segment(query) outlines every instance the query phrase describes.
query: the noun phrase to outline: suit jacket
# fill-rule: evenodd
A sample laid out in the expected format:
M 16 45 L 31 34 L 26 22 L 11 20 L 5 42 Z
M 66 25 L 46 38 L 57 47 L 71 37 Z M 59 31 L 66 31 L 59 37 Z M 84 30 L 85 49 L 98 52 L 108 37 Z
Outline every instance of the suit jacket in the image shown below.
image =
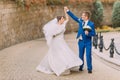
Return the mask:
M 77 35 L 76 39 L 77 38 L 81 37 L 79 36 L 82 35 L 82 39 L 86 42 L 91 42 L 91 38 L 93 35 L 94 37 L 96 33 L 95 32 L 94 23 L 93 22 L 89 20 L 87 24 L 87 25 L 91 27 L 91 30 L 90 30 L 88 35 L 85 35 L 85 33 L 83 29 L 82 22 L 83 24 L 83 20 L 82 19 L 75 16 L 71 11 L 67 11 L 68 15 L 79 24 L 79 26 Z

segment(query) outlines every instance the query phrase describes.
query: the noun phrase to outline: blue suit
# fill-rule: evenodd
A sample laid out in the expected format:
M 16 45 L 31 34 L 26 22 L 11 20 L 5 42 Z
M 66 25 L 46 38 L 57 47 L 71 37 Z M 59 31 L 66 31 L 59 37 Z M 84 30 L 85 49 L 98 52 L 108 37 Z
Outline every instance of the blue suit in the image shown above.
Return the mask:
M 82 19 L 77 17 L 70 11 L 67 12 L 67 13 L 72 19 L 76 21 L 79 25 L 77 36 L 77 38 L 79 38 L 81 34 L 82 38 L 83 39 L 78 41 L 79 51 L 79 57 L 82 59 L 83 63 L 80 67 L 82 69 L 83 69 L 84 63 L 84 57 L 85 47 L 86 49 L 86 54 L 87 68 L 88 70 L 92 70 L 92 56 L 91 52 L 92 48 L 92 41 L 91 40 L 93 35 L 94 37 L 96 33 L 95 32 L 94 23 L 89 20 L 87 24 L 87 25 L 91 27 L 91 30 L 90 30 L 88 35 L 85 35 L 85 33 L 83 29 L 83 24 L 82 26 L 83 20 Z

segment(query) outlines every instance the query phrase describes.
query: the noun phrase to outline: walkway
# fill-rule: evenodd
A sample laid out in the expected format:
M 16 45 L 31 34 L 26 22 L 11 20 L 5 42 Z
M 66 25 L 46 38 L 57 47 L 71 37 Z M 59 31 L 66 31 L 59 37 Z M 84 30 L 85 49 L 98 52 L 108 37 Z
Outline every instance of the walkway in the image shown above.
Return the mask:
M 83 72 L 72 72 L 70 75 L 57 77 L 56 75 L 50 75 L 39 72 L 38 73 L 35 69 L 36 67 L 39 63 L 45 54 L 47 52 L 48 48 L 46 45 L 44 38 L 40 38 L 42 39 L 33 40 L 28 42 L 26 42 L 19 44 L 13 46 L 0 51 L 0 80 L 119 80 L 120 78 L 120 71 L 115 68 L 112 68 L 111 65 L 113 64 L 109 64 L 105 62 L 105 61 L 101 59 L 94 53 L 93 54 L 93 72 L 92 74 L 88 74 L 86 69 L 86 65 L 85 64 L 85 68 Z M 78 53 L 77 45 L 77 41 L 75 39 L 76 33 L 71 33 L 73 34 L 69 34 L 65 35 L 65 38 L 70 47 L 77 53 Z

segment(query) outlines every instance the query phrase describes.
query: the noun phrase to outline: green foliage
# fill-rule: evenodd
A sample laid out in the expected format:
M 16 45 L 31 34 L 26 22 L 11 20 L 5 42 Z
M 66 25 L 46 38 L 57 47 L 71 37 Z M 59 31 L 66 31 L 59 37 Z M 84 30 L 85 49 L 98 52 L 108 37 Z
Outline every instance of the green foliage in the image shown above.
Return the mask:
M 113 6 L 112 19 L 112 26 L 115 27 L 120 27 L 120 1 L 116 1 Z
M 69 0 L 65 0 L 63 3 L 62 0 L 46 0 L 47 5 L 61 5 L 66 4 L 70 1 Z
M 101 2 L 102 1 L 96 0 L 93 4 L 93 9 L 91 10 L 92 16 L 91 14 L 91 19 L 95 24 L 96 27 L 101 26 L 101 23 L 103 19 L 103 6 Z
M 24 7 L 25 5 L 25 0 L 12 0 L 10 1 L 15 1 L 18 6 L 20 6 Z

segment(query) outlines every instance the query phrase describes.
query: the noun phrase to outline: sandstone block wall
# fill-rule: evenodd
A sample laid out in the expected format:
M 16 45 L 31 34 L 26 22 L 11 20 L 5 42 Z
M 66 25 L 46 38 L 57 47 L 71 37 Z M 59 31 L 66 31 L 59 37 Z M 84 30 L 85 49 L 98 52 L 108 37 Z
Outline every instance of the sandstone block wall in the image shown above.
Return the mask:
M 15 3 L 11 2 L 6 3 L 1 1 L 0 2 L 0 49 L 2 49 L 19 43 L 35 39 L 40 38 L 44 36 L 42 32 L 42 28 L 44 24 L 48 22 L 50 20 L 54 18 L 58 15 L 64 15 L 63 6 L 38 6 L 32 7 L 28 10 L 24 9 L 26 8 L 18 7 Z M 75 5 L 77 6 L 71 6 L 69 5 L 70 10 L 72 10 L 76 15 L 80 17 L 82 11 L 87 10 L 88 12 L 91 8 L 91 5 L 86 6 Z M 70 17 L 70 20 L 67 25 L 66 27 L 67 29 L 66 33 L 71 32 L 77 31 L 78 26 L 76 22 L 74 22 Z M 108 23 L 109 25 L 109 21 L 107 21 Z M 106 17 L 105 19 L 107 19 Z M 107 12 L 107 9 L 106 10 Z

